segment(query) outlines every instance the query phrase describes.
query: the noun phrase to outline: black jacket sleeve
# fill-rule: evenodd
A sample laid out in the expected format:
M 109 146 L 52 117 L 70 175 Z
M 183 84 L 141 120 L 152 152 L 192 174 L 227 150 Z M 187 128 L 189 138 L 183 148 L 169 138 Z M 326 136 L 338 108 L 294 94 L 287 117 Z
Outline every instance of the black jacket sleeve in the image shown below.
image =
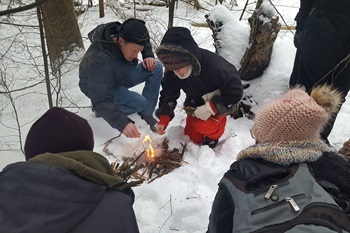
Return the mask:
M 154 54 L 152 50 L 152 46 L 149 40 L 148 42 L 144 47 L 144 48 L 141 53 L 143 58 L 143 59 L 148 58 L 154 58 Z
M 330 194 L 336 202 L 342 209 L 347 216 L 350 221 L 350 185 L 349 181 L 350 177 L 350 163 L 343 158 L 335 154 L 324 154 L 320 159 L 313 163 L 311 163 L 312 172 L 318 184 Z
M 346 195 L 350 198 L 350 164 L 346 160 L 339 156 L 335 154 L 324 154 L 320 159 L 313 164 L 313 171 L 316 178 L 322 178 L 327 180 L 333 183 Z
M 167 71 L 164 75 L 164 76 L 161 83 L 162 87 L 162 89 L 160 92 L 159 104 L 159 108 L 156 110 L 155 114 L 158 118 L 162 115 L 165 115 L 170 116 L 171 119 L 174 118 L 174 110 L 177 104 L 177 100 L 180 96 L 181 90 L 177 81 L 178 78 L 174 76 L 176 75 L 171 71 Z

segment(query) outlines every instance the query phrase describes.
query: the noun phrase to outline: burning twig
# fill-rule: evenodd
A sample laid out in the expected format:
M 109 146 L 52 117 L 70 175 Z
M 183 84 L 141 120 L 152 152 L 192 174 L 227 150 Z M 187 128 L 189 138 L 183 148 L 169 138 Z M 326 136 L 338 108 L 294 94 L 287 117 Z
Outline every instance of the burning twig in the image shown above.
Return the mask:
M 162 176 L 169 173 L 176 168 L 180 167 L 184 163 L 183 158 L 186 148 L 187 144 L 182 144 L 182 149 L 175 149 L 169 150 L 169 139 L 164 139 L 160 146 L 153 148 L 151 138 L 146 136 L 142 143 L 148 143 L 148 147 L 137 156 L 127 157 L 122 158 L 124 161 L 121 165 L 118 161 L 111 164 L 115 174 L 123 178 L 125 182 L 125 187 L 130 187 L 138 185 L 143 183 L 146 179 L 149 183 Z M 111 143 L 110 141 L 105 145 L 107 146 Z
M 169 147 L 168 146 L 169 142 L 168 139 L 164 139 L 162 143 L 162 155 L 153 157 L 153 159 L 145 161 L 146 163 L 145 167 L 147 170 L 148 175 L 149 183 L 160 177 L 169 173 L 176 168 L 180 167 L 183 163 L 183 157 L 184 153 L 186 150 L 187 144 L 182 145 L 182 150 L 175 148 L 173 150 L 169 151 Z

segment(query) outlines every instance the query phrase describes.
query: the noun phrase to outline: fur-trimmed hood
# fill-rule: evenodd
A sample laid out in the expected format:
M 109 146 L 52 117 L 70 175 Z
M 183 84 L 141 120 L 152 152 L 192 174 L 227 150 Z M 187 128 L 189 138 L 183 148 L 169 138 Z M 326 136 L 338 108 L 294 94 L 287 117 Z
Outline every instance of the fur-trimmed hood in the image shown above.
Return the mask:
M 323 141 L 319 140 L 306 140 L 304 141 L 291 141 L 287 142 L 267 143 L 260 143 L 249 147 L 241 151 L 237 156 L 237 160 L 246 159 L 255 159 L 260 158 L 265 160 L 271 162 L 281 165 L 289 166 L 291 164 L 296 163 L 309 162 L 313 162 L 319 159 L 324 152 L 336 153 L 334 149 L 326 145 Z
M 196 76 L 200 74 L 201 68 L 200 62 L 201 58 L 201 52 L 197 44 L 188 29 L 183 27 L 173 27 L 166 32 L 161 42 L 161 45 L 156 49 L 156 53 L 158 57 L 163 63 L 166 68 L 166 62 L 162 61 L 161 57 L 166 54 L 170 54 L 173 56 L 179 57 L 184 60 L 191 64 L 193 68 L 192 74 Z

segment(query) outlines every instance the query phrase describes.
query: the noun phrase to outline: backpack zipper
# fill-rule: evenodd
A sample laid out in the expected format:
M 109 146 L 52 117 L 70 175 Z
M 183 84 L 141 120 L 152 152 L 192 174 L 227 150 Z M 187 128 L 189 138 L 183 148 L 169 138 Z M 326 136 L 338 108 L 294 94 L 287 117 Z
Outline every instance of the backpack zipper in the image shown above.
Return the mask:
M 300 209 L 296 202 L 295 201 L 292 197 L 286 197 L 285 200 L 290 203 L 291 206 L 293 207 L 294 211 L 298 212 Z
M 251 211 L 251 215 L 257 214 L 257 213 L 265 211 L 271 209 L 276 208 L 279 206 L 286 205 L 284 204 L 289 203 L 292 207 L 294 211 L 298 212 L 300 209 L 295 199 L 304 198 L 308 196 L 305 194 L 297 194 L 286 198 L 280 201 L 264 207 Z
M 255 196 L 260 195 L 262 193 L 266 192 L 266 189 L 267 191 L 266 195 L 265 193 L 265 198 L 268 199 L 269 199 L 273 192 L 276 188 L 284 186 L 289 184 L 289 181 L 285 181 L 283 182 L 274 184 L 267 187 L 262 188 L 255 192 L 254 193 Z
M 277 189 L 279 186 L 276 184 L 273 185 L 272 184 L 265 195 L 265 198 L 268 199 L 270 198 L 275 189 Z

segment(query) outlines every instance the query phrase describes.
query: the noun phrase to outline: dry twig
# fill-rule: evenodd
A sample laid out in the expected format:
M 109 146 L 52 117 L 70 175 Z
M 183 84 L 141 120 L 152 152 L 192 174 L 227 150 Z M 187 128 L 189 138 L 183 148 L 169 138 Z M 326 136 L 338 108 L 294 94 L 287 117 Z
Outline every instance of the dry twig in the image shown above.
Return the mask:
M 161 177 L 169 173 L 175 169 L 179 167 L 184 163 L 183 158 L 184 154 L 186 150 L 187 144 L 182 144 L 182 148 L 180 149 L 175 148 L 169 151 L 169 139 L 164 139 L 159 148 L 160 154 L 156 155 L 153 157 L 148 157 L 145 150 L 141 152 L 138 156 L 126 157 L 123 158 L 123 163 L 115 162 L 111 164 L 115 174 L 123 178 L 124 182 L 122 187 L 130 187 L 138 185 L 142 183 L 146 180 L 150 183 L 156 179 Z M 108 140 L 105 144 L 104 153 L 109 152 L 108 146 L 112 141 L 115 138 Z M 112 153 L 111 155 L 115 157 Z
M 103 144 L 104 146 L 102 151 L 106 154 L 106 155 L 111 156 L 118 160 L 118 158 L 117 157 L 113 155 L 113 153 L 109 151 L 108 147 L 112 142 L 115 139 L 119 138 L 121 136 L 121 132 L 119 135 L 108 140 L 104 143 Z

